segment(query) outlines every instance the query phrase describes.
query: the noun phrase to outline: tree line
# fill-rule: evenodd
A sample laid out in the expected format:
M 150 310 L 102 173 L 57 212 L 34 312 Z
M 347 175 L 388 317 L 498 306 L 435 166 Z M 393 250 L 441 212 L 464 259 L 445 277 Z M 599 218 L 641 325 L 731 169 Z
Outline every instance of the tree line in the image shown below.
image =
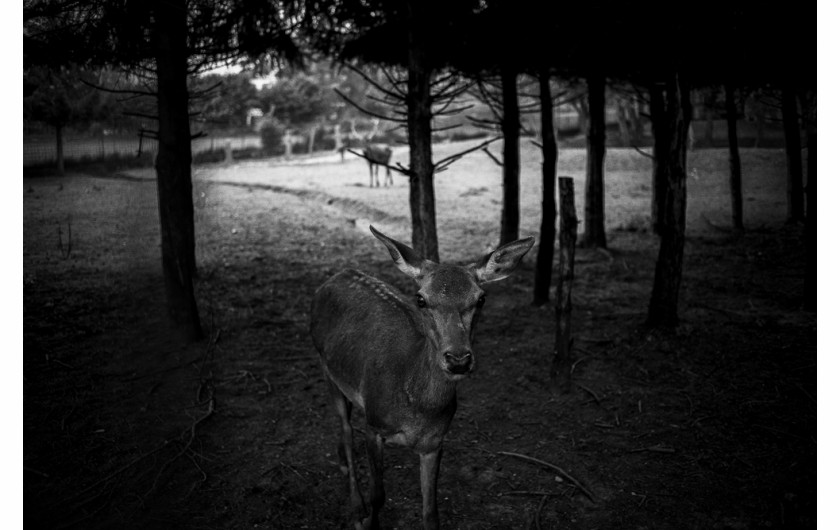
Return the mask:
M 552 107 L 565 96 L 557 87 L 569 82 L 585 88 L 585 97 L 575 100 L 585 108 L 587 159 L 583 246 L 605 247 L 604 212 L 605 105 L 607 90 L 625 90 L 642 103 L 653 132 L 651 218 L 661 242 L 647 320 L 652 327 L 676 325 L 685 240 L 687 152 L 693 115 L 692 91 L 721 87 L 729 129 L 734 228 L 742 229 L 735 97 L 741 91 L 769 90 L 781 94 L 789 177 L 788 210 L 792 221 L 804 221 L 803 235 L 812 265 L 816 252 L 816 73 L 811 32 L 816 8 L 803 4 L 775 10 L 751 0 L 715 1 L 699 7 L 683 3 L 631 3 L 602 1 L 579 3 L 496 0 L 310 1 L 92 0 L 83 4 L 70 0 L 24 2 L 24 71 L 36 68 L 109 67 L 129 73 L 138 85 L 116 90 L 124 97 L 148 100 L 148 111 L 138 111 L 159 141 L 157 168 L 165 287 L 172 320 L 187 339 L 203 335 L 192 287 L 195 270 L 190 141 L 197 133 L 189 126 L 195 100 L 213 98 L 213 86 L 196 87 L 196 76 L 221 64 L 247 63 L 258 70 L 282 66 L 302 73 L 281 87 L 280 112 L 302 122 L 318 120 L 325 108 L 291 103 L 295 93 L 324 94 L 310 99 L 337 112 L 353 108 L 383 119 L 403 134 L 409 146 L 409 166 L 397 168 L 408 176 L 413 248 L 426 259 L 439 260 L 434 191 L 435 177 L 465 153 L 434 161 L 431 140 L 445 118 L 466 110 L 465 94 L 487 103 L 493 115 L 475 122 L 498 133 L 490 140 L 503 142 L 501 165 L 503 188 L 499 243 L 504 244 L 519 236 L 519 144 L 523 123 L 520 99 L 523 78 L 535 79 L 531 109 L 539 115 L 543 173 L 543 207 L 534 296 L 535 303 L 547 302 L 554 250 L 556 153 Z M 325 60 L 340 64 L 378 89 L 374 95 L 323 77 L 310 65 Z M 806 272 L 805 306 L 816 307 L 816 265 Z M 805 130 L 808 186 L 804 189 L 800 130 Z M 226 114 L 223 92 L 208 114 Z

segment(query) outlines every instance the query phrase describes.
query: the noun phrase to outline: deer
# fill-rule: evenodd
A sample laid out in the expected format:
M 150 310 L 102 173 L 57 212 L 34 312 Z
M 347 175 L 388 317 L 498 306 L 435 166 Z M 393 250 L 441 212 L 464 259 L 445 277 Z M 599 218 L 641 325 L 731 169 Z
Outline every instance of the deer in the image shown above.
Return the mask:
M 533 236 L 503 245 L 469 265 L 441 264 L 423 258 L 409 246 L 385 235 L 369 225 L 370 231 L 386 248 L 397 268 L 415 281 L 418 290 L 409 298 L 387 283 L 354 269 L 346 269 L 331 277 L 316 290 L 311 307 L 310 331 L 329 391 L 330 401 L 339 416 L 341 428 L 337 455 L 342 473 L 348 477 L 350 506 L 356 529 L 379 528 L 378 516 L 385 502 L 383 479 L 383 449 L 384 445 L 406 447 L 419 455 L 423 527 L 427 530 L 438 528 L 437 483 L 441 461 L 443 441 L 457 408 L 456 385 L 475 370 L 476 360 L 472 343 L 485 300 L 483 285 L 503 279 L 511 275 L 534 243 Z M 369 514 L 365 518 L 365 507 L 359 489 L 354 462 L 351 414 L 355 406 L 362 411 L 366 425 L 365 442 L 370 471 Z
M 370 174 L 370 188 L 374 187 L 374 179 L 375 177 L 376 187 L 379 187 L 379 176 L 378 178 L 379 164 L 385 167 L 386 173 L 383 186 L 393 185 L 393 180 L 389 164 L 392 153 L 391 148 L 385 145 L 368 144 L 362 151 L 364 157 L 368 162 Z

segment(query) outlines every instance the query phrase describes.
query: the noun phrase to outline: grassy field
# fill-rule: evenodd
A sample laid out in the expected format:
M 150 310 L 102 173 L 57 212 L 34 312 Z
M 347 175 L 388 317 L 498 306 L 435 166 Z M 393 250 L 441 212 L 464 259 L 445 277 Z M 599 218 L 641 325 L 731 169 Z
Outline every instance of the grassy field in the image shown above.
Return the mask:
M 163 315 L 156 192 L 152 172 L 139 170 L 106 178 L 79 175 L 24 179 L 24 483 L 26 523 L 47 528 L 348 528 L 346 486 L 334 454 L 338 428 L 308 334 L 309 301 L 318 284 L 344 267 L 355 267 L 412 291 L 383 248 L 366 230 L 370 223 L 391 236 L 410 242 L 407 180 L 395 174 L 395 187 L 370 189 L 364 161 L 336 156 L 292 161 L 272 160 L 195 168 L 198 300 L 208 340 L 187 348 L 170 340 Z M 761 528 L 814 526 L 816 510 L 816 317 L 800 309 L 804 258 L 799 226 L 785 226 L 784 154 L 781 150 L 743 149 L 746 234 L 729 233 L 728 166 L 724 149 L 690 152 L 688 234 L 679 326 L 673 334 L 650 333 L 643 328 L 658 240 L 646 231 L 650 192 L 650 161 L 631 149 L 610 149 L 605 163 L 609 253 L 578 250 L 574 291 L 575 391 L 567 396 L 552 393 L 547 375 L 554 339 L 554 310 L 530 305 L 535 251 L 512 278 L 489 287 L 485 315 L 477 334 L 478 370 L 459 389 L 459 409 L 446 443 L 439 493 L 443 528 Z M 466 157 L 435 179 L 441 259 L 459 261 L 476 258 L 497 242 L 499 224 L 501 169 L 481 152 Z M 405 450 L 386 450 L 385 528 L 414 528 L 419 524 L 420 499 L 416 458 Z M 522 235 L 538 235 L 541 160 L 535 147 L 522 141 Z M 585 151 L 565 148 L 560 154 L 557 174 L 575 177 L 578 214 L 582 219 Z M 517 452 L 560 466 L 596 493 L 596 503 L 548 469 L 499 453 Z M 444 157 L 470 144 L 436 145 L 435 157 Z M 395 161 L 408 162 L 406 148 L 396 148 Z

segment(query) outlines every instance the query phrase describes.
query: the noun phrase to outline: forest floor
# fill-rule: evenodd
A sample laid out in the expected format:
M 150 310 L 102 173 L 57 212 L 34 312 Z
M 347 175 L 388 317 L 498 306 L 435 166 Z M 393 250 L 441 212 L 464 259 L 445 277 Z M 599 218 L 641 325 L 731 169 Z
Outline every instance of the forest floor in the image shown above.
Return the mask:
M 167 333 L 161 277 L 156 192 L 151 173 L 24 178 L 24 517 L 33 528 L 176 528 L 181 529 L 350 528 L 346 482 L 337 464 L 338 425 L 308 332 L 309 304 L 316 287 L 343 267 L 358 268 L 410 292 L 410 285 L 367 229 L 369 223 L 392 237 L 410 242 L 407 180 L 395 174 L 395 187 L 370 189 L 364 162 L 328 160 L 303 164 L 274 160 L 195 168 L 197 296 L 207 339 L 185 347 Z M 718 149 L 690 153 L 688 229 L 678 328 L 669 334 L 644 329 L 658 242 L 646 228 L 650 193 L 648 160 L 631 150 L 610 149 L 606 169 L 608 252 L 578 249 L 573 297 L 574 387 L 568 396 L 553 391 L 548 376 L 554 340 L 554 308 L 531 306 L 535 250 L 512 277 L 489 286 L 484 315 L 475 340 L 478 370 L 459 386 L 459 408 L 446 439 L 439 486 L 439 503 L 443 528 L 731 529 L 816 527 L 817 316 L 801 309 L 805 258 L 800 226 L 785 225 L 784 152 L 766 149 L 743 149 L 746 233 L 728 231 L 729 208 L 726 152 Z M 442 260 L 463 261 L 480 256 L 497 240 L 501 170 L 480 152 L 466 157 L 435 179 Z M 403 449 L 385 449 L 386 504 L 380 520 L 385 528 L 418 528 L 421 502 L 416 456 Z M 534 147 L 523 143 L 521 235 L 539 235 L 540 159 Z M 585 151 L 562 149 L 557 174 L 574 176 L 581 219 Z M 560 467 L 589 491 L 592 498 L 557 470 L 510 454 L 516 453 Z M 464 146 L 437 146 L 440 158 Z M 360 457 L 362 481 L 367 481 L 365 457 Z M 357 453 L 363 455 L 363 437 L 356 435 Z

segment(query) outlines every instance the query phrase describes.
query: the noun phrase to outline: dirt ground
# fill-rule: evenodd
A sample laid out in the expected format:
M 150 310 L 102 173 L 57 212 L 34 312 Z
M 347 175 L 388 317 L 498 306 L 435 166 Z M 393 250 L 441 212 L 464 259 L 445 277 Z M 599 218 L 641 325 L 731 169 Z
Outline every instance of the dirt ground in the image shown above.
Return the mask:
M 199 305 L 207 339 L 185 347 L 170 338 L 163 313 L 155 185 L 148 170 L 99 178 L 83 174 L 24 179 L 24 517 L 32 528 L 176 528 L 181 529 L 350 528 L 345 482 L 335 455 L 338 427 L 308 333 L 309 300 L 317 286 L 343 267 L 357 268 L 391 282 L 410 294 L 411 286 L 366 228 L 370 223 L 391 236 L 410 242 L 407 181 L 396 175 L 394 188 L 369 189 L 362 161 L 329 159 L 287 162 L 278 160 L 196 168 L 195 185 Z M 688 231 L 679 327 L 670 334 L 644 329 L 658 240 L 644 229 L 650 193 L 648 160 L 632 151 L 615 149 L 606 157 L 609 252 L 578 250 L 574 289 L 575 387 L 569 396 L 552 391 L 548 376 L 554 338 L 554 308 L 531 306 L 535 250 L 514 276 L 491 286 L 475 345 L 479 368 L 459 386 L 459 408 L 446 441 L 438 491 L 443 528 L 731 529 L 816 527 L 816 315 L 800 309 L 804 260 L 800 226 L 785 226 L 784 157 L 782 150 L 743 150 L 746 234 L 728 232 L 727 162 L 724 150 L 695 151 L 690 156 Z M 497 240 L 501 170 L 480 153 L 465 158 L 436 179 L 438 221 L 443 261 L 463 261 L 483 254 Z M 391 447 L 385 454 L 387 500 L 381 521 L 385 528 L 418 528 L 421 504 L 416 455 Z M 538 235 L 540 157 L 523 142 L 522 235 Z M 585 151 L 562 150 L 557 173 L 575 178 L 581 219 Z M 557 469 L 505 453 L 514 453 L 557 466 L 591 492 L 591 498 Z M 462 146 L 446 145 L 435 152 L 442 157 Z M 361 457 L 362 481 L 368 467 Z

